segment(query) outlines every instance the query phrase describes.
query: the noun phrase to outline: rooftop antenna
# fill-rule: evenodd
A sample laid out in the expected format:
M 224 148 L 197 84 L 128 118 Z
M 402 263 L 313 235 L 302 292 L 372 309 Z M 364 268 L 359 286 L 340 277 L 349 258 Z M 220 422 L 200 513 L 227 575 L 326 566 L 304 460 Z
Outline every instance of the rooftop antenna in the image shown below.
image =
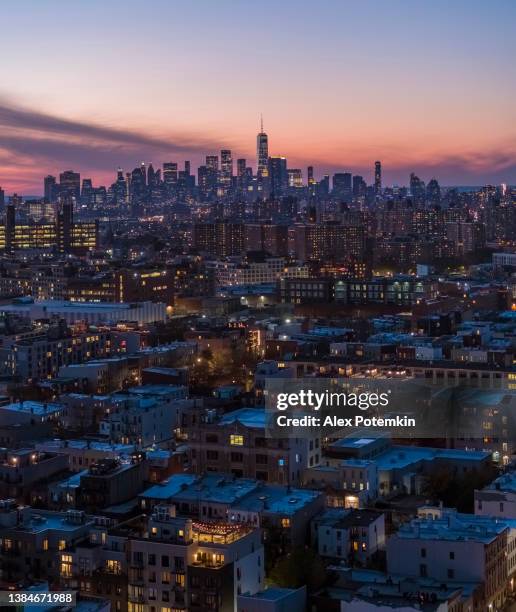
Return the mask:
M 263 133 L 263 116 L 264 115 L 260 114 L 260 121 L 261 133 Z

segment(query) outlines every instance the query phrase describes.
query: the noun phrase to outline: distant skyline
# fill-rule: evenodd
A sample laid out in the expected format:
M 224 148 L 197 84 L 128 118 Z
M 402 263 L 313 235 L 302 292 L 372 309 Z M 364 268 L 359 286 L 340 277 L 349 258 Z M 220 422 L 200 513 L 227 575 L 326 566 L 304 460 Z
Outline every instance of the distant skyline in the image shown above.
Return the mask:
M 380 0 L 346 1 L 262 0 L 259 4 L 233 0 L 200 0 L 192 4 L 170 0 L 83 2 L 20 0 L 4 2 L 0 74 L 0 186 L 9 193 L 41 194 L 43 176 L 71 168 L 105 186 L 113 181 L 118 165 L 128 171 L 143 161 L 158 167 L 164 162 L 191 160 L 194 169 L 209 155 L 230 147 L 234 158 L 245 157 L 254 168 L 260 116 L 262 112 L 271 154 L 286 155 L 290 167 L 301 167 L 306 181 L 306 165 L 315 165 L 316 175 L 345 171 L 361 174 L 370 184 L 375 159 L 382 160 L 384 184 L 407 184 L 411 170 L 427 181 L 434 176 L 444 185 L 474 185 L 504 182 L 516 184 L 516 84 L 514 62 L 516 55 L 516 3 L 509 0 L 416 3 L 410 0 Z

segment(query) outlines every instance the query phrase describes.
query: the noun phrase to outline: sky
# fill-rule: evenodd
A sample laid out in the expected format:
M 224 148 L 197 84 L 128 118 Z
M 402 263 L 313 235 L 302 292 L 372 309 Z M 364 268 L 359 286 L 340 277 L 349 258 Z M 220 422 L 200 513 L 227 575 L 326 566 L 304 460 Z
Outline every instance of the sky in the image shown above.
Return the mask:
M 385 184 L 406 184 L 411 170 L 427 181 L 435 175 L 443 185 L 474 185 L 516 181 L 516 3 L 512 0 L 355 0 L 259 0 L 137 0 L 4 0 L 0 7 L 0 184 L 7 193 L 41 194 L 43 176 L 71 168 L 99 184 L 110 185 L 119 166 L 129 171 L 143 161 L 158 167 L 164 162 L 191 160 L 194 168 L 208 155 L 227 147 L 255 167 L 259 117 L 262 112 L 271 154 L 286 155 L 289 167 L 315 166 L 316 175 L 350 170 L 371 182 L 374 160 L 381 159 Z

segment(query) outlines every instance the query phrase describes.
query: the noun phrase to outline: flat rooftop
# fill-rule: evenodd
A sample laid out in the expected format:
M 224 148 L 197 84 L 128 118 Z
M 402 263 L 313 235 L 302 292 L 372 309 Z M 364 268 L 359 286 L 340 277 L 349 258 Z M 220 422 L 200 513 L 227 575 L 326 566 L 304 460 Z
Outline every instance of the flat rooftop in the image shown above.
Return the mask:
M 218 424 L 221 425 L 226 425 L 234 423 L 237 421 L 250 428 L 265 428 L 267 419 L 265 410 L 260 408 L 242 408 L 223 415 Z
M 21 402 L 16 402 L 8 404 L 0 405 L 0 410 L 7 410 L 15 412 L 34 414 L 40 416 L 48 415 L 53 413 L 57 413 L 63 410 L 64 406 L 60 404 L 50 403 L 45 403 L 33 401 L 25 401 Z

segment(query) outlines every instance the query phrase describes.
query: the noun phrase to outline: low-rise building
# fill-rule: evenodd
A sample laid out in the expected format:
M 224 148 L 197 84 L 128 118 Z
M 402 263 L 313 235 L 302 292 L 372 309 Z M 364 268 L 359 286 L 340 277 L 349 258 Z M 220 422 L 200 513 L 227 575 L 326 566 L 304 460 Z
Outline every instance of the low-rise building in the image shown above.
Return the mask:
M 383 513 L 374 510 L 360 509 L 336 510 L 332 509 L 324 512 L 313 519 L 311 524 L 312 544 L 321 556 L 365 565 L 377 556 L 378 552 L 385 549 L 385 517 Z
M 254 478 L 271 483 L 288 484 L 295 485 L 301 482 L 304 469 L 318 465 L 321 459 L 320 436 L 314 435 L 310 437 L 277 439 L 266 436 L 266 428 L 267 416 L 265 410 L 258 408 L 243 408 L 218 416 L 215 411 L 194 410 L 191 415 L 189 425 L 185 428 L 188 438 L 188 444 L 190 451 L 190 465 L 195 473 L 210 472 L 226 472 L 238 477 Z
M 387 545 L 387 568 L 389 572 L 410 576 L 434 579 L 446 584 L 450 581 L 476 582 L 482 584 L 482 601 L 484 610 L 499 609 L 505 601 L 508 578 L 507 569 L 507 546 L 509 529 L 506 525 L 495 520 L 486 521 L 472 515 L 446 514 L 439 518 L 418 518 L 401 526 L 398 532 L 389 538 Z

